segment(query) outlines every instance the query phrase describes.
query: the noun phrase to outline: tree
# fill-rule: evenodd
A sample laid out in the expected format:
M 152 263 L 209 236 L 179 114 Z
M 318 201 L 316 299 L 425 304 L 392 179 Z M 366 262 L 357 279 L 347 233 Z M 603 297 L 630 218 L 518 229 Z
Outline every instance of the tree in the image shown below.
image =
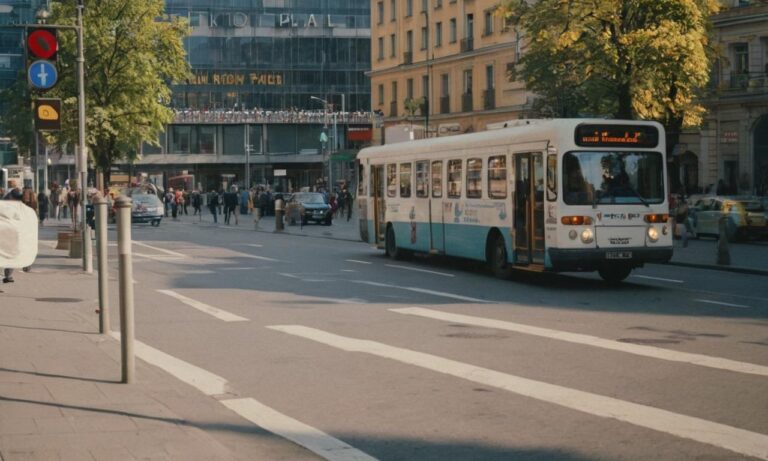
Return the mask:
M 625 119 L 640 118 L 660 121 L 669 131 L 668 146 L 676 144 L 681 127 L 699 125 L 704 112 L 696 97 L 708 82 L 710 69 L 714 54 L 710 45 L 710 16 L 719 9 L 717 0 L 539 0 L 533 3 L 523 0 L 504 0 L 497 12 L 525 32 L 527 47 L 511 78 L 521 78 L 528 88 L 541 96 L 543 105 L 559 116 L 573 116 L 577 114 L 609 115 Z
M 135 160 L 142 142 L 156 143 L 165 125 L 173 120 L 173 112 L 169 107 L 171 92 L 169 85 L 187 78 L 190 74 L 182 39 L 190 32 L 185 21 L 177 18 L 164 17 L 164 0 L 92 0 L 86 2 L 84 10 L 85 85 L 87 124 L 87 143 L 92 160 L 98 169 L 108 174 L 114 161 L 124 159 Z M 77 144 L 77 70 L 76 65 L 77 45 L 75 32 L 58 33 L 60 42 L 59 67 L 60 82 L 49 95 L 62 98 L 62 131 L 53 136 L 57 143 Z M 50 24 L 75 24 L 76 13 L 74 1 L 54 3 Z

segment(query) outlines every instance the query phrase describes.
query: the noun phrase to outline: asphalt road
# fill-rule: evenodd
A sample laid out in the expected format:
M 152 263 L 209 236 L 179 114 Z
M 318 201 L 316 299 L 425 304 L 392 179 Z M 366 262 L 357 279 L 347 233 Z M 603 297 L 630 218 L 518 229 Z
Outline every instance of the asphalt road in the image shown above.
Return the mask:
M 518 274 L 509 282 L 492 278 L 481 265 L 444 258 L 418 258 L 393 262 L 365 243 L 248 231 L 245 225 L 228 227 L 163 221 L 161 227 L 133 226 L 137 340 L 194 368 L 189 370 L 168 364 L 167 369 L 258 426 L 309 448 L 283 452 L 284 459 L 316 458 L 311 449 L 329 459 L 466 460 L 768 459 L 768 284 L 765 277 L 662 266 L 639 269 L 620 287 L 607 286 L 595 275 Z M 250 436 L 219 431 L 213 435 L 242 452 Z M 119 331 L 117 315 L 112 315 L 114 329 Z M 114 288 L 112 306 L 118 306 Z

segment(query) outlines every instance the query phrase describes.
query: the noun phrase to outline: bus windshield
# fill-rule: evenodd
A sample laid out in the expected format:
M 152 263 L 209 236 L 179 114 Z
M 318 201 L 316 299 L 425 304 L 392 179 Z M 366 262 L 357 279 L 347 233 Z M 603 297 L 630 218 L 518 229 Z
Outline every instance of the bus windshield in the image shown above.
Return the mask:
M 565 203 L 569 205 L 624 204 L 634 204 L 643 205 L 664 203 L 663 156 L 656 152 L 600 152 L 578 151 L 566 153 L 563 158 L 563 195 Z

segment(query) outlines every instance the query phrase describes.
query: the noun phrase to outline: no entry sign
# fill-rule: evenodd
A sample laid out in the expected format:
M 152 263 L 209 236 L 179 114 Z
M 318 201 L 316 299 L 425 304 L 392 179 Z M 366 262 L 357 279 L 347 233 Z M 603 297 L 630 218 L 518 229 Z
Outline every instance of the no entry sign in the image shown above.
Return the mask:
M 28 50 L 35 58 L 47 60 L 53 60 L 57 52 L 58 44 L 55 30 L 49 29 L 34 29 L 29 34 L 27 40 Z

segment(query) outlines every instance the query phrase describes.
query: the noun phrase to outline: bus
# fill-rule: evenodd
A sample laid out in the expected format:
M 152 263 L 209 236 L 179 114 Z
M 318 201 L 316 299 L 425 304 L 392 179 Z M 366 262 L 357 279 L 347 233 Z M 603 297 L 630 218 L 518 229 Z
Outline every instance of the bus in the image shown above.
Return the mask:
M 555 119 L 547 120 L 517 120 L 499 124 L 484 132 L 406 142 L 367 148 L 358 154 L 359 181 L 357 206 L 359 210 L 361 239 L 380 248 L 396 260 L 416 251 L 485 261 L 497 277 L 508 278 L 514 269 L 555 272 L 595 271 L 610 284 L 622 281 L 636 268 L 650 262 L 668 262 L 672 255 L 672 230 L 668 212 L 668 191 L 665 154 L 665 134 L 662 126 L 654 122 L 595 119 Z

